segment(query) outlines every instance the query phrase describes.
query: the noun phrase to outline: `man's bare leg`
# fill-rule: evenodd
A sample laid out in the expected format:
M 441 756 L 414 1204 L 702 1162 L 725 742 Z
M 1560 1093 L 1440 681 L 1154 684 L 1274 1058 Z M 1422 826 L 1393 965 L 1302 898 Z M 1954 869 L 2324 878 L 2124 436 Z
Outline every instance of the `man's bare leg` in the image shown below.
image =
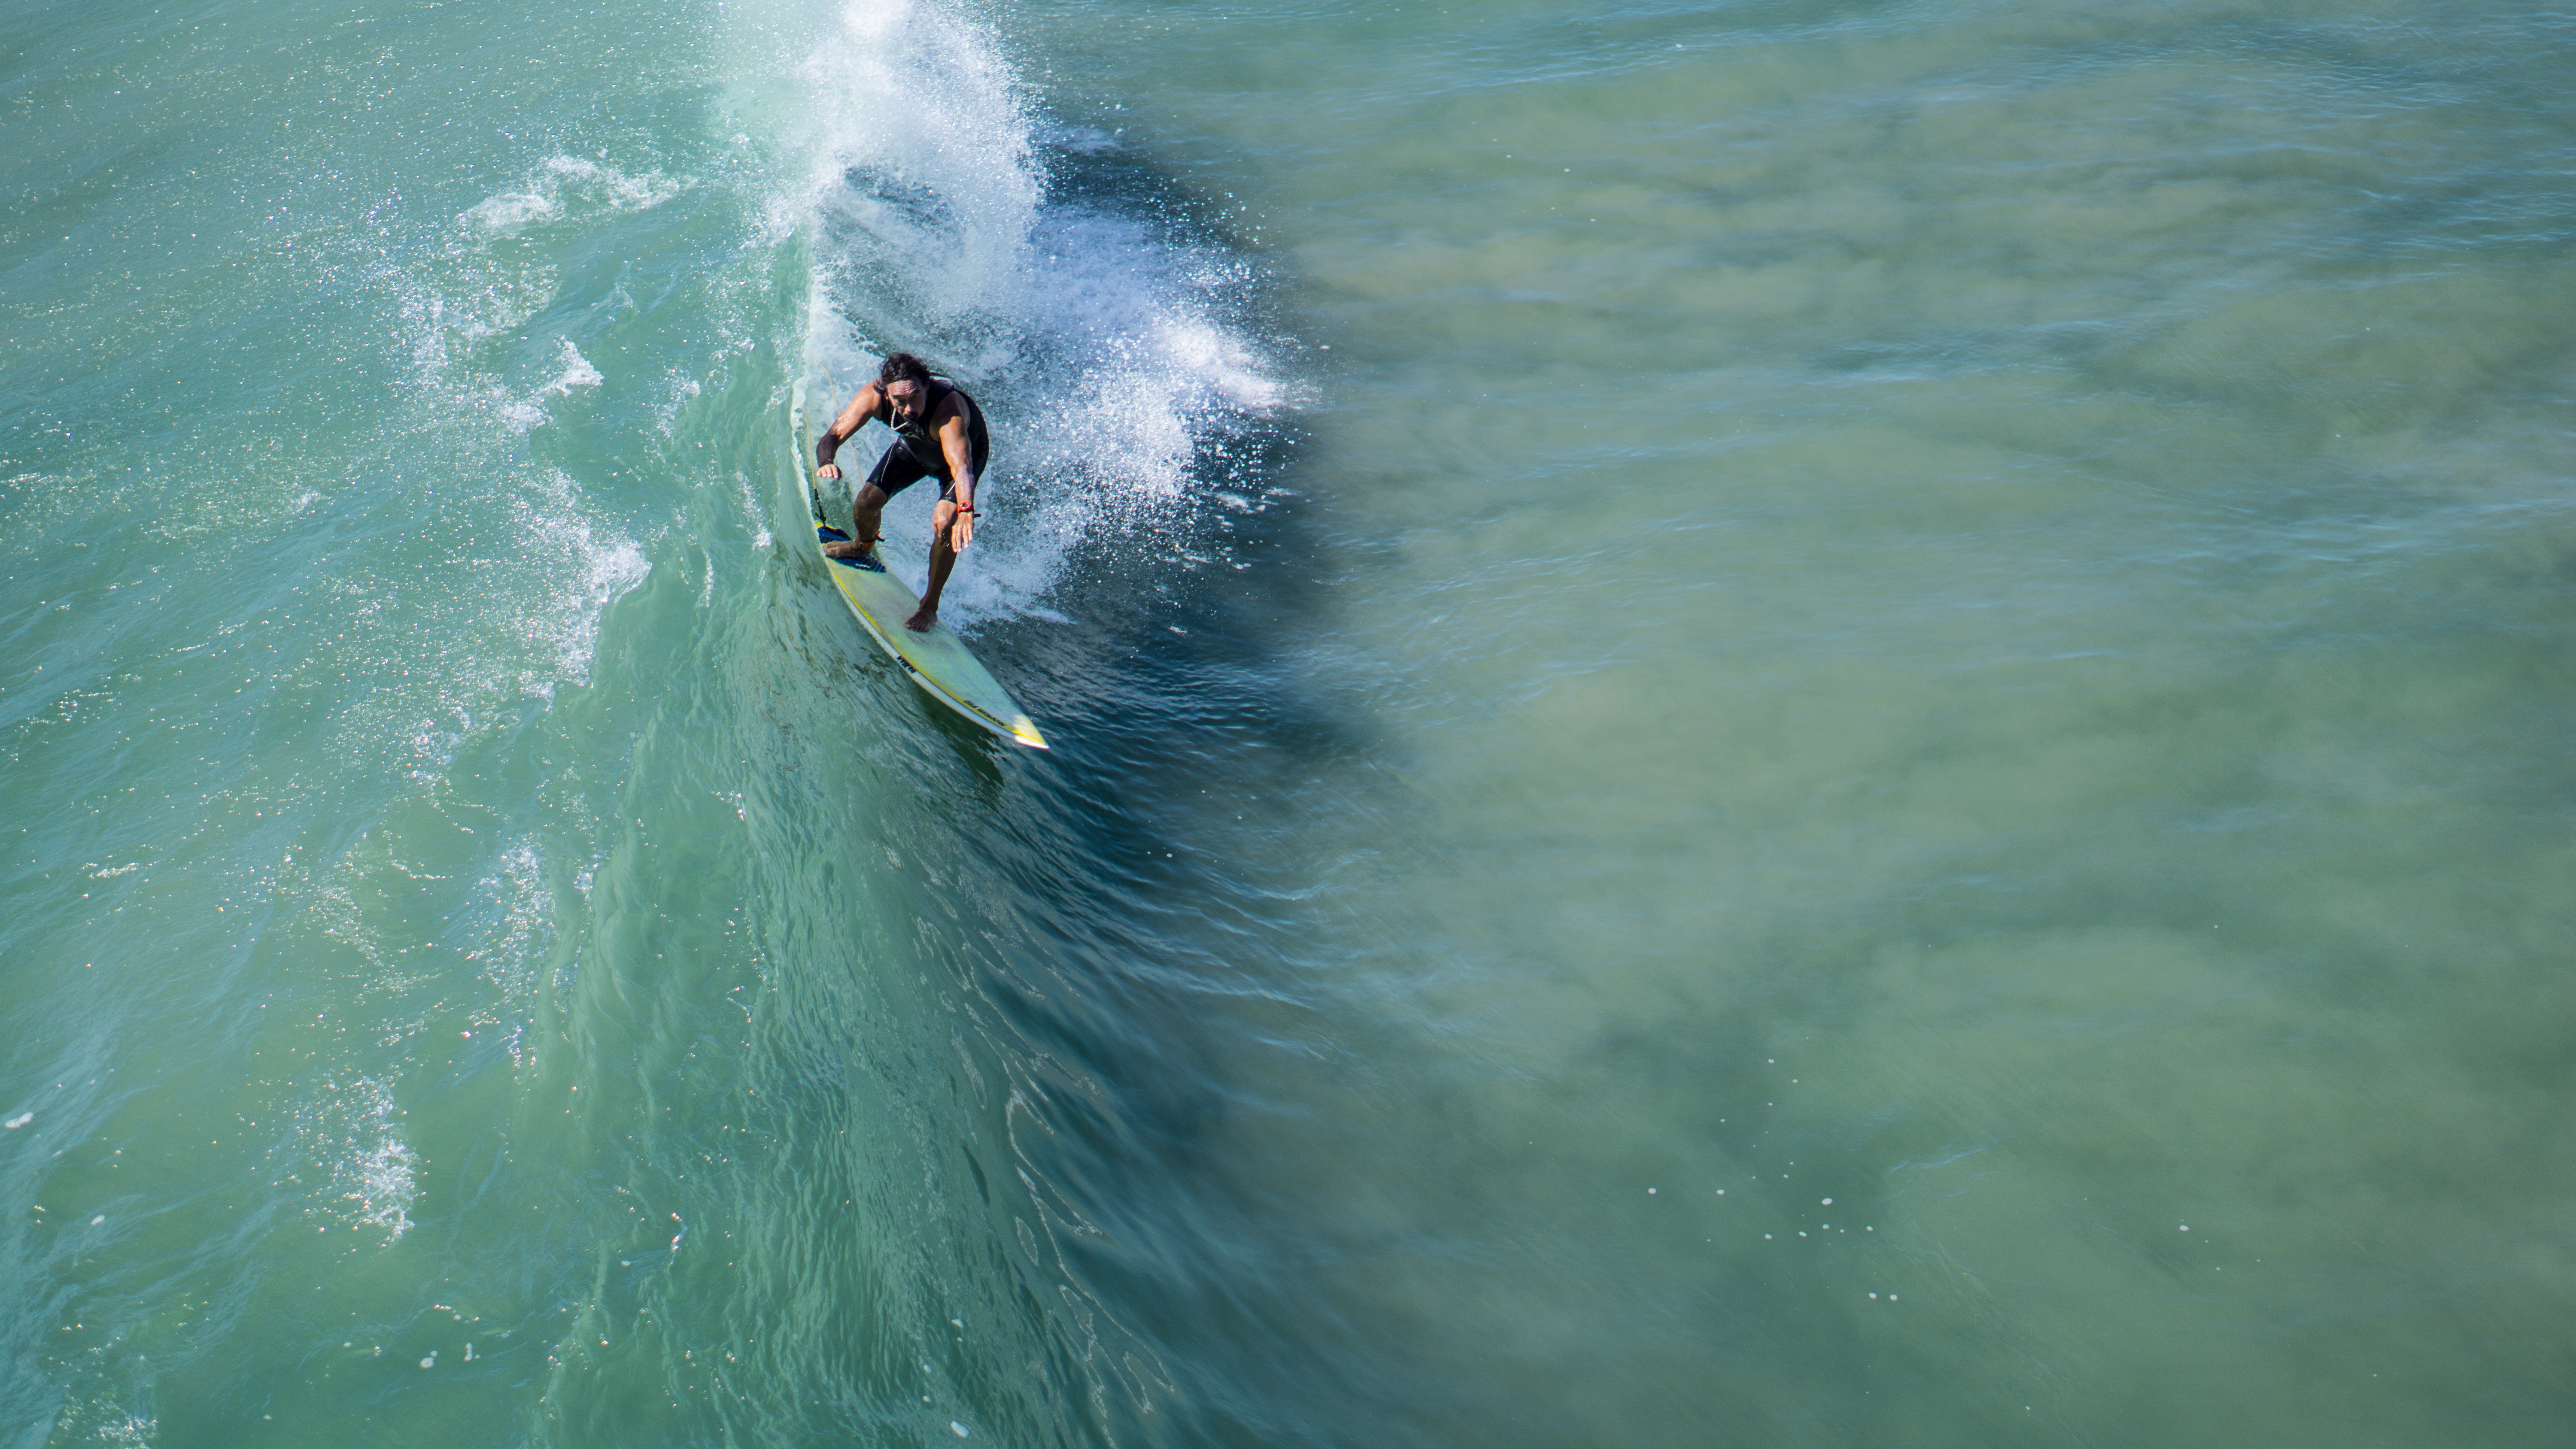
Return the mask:
M 915 632 L 926 632 L 936 623 L 939 599 L 956 559 L 951 543 L 953 526 L 956 520 L 955 503 L 943 500 L 935 510 L 932 548 L 929 555 L 927 583 L 918 611 L 906 621 L 905 628 Z
M 854 502 L 852 526 L 853 541 L 825 544 L 822 550 L 825 557 L 833 559 L 868 559 L 881 538 L 881 514 L 888 496 L 873 483 L 862 486 Z

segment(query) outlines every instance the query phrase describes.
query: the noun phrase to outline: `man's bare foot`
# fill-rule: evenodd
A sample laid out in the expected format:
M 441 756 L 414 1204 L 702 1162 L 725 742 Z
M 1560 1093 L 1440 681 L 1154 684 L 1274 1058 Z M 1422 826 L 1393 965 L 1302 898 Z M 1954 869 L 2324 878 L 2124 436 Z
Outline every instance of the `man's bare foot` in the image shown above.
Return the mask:
M 912 632 L 928 632 L 937 622 L 936 605 L 925 605 L 905 621 L 905 627 Z
M 864 542 L 847 540 L 826 543 L 821 550 L 826 558 L 837 560 L 868 558 L 876 541 L 872 539 Z

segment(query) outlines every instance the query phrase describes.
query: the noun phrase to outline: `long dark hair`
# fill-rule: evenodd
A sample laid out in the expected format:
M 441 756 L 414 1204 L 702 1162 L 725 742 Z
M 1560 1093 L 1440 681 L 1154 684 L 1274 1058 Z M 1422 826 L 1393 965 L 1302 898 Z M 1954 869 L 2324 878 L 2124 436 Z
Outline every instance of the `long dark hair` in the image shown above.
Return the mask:
M 881 366 L 878 381 L 881 386 L 890 386 L 893 382 L 908 380 L 927 388 L 932 379 L 931 369 L 921 358 L 907 352 L 896 352 L 885 359 Z

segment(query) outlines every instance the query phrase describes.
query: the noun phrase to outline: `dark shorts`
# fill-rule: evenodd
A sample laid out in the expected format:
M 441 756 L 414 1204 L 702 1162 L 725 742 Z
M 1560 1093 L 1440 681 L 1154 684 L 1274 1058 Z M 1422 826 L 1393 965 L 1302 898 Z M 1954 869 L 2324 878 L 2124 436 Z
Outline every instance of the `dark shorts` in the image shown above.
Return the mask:
M 865 481 L 867 485 L 876 487 L 889 499 L 925 477 L 933 476 L 905 446 L 898 443 L 889 447 L 881 454 Z M 954 502 L 954 479 L 942 478 L 941 501 Z M 978 456 L 972 459 L 979 479 L 986 461 L 986 457 Z

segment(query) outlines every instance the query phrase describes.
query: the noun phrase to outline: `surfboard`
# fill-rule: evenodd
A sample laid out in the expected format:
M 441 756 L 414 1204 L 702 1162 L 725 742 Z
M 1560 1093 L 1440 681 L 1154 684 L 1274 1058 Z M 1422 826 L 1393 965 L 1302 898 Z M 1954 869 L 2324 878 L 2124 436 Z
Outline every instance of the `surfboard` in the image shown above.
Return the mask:
M 943 619 L 923 633 L 907 629 L 903 623 L 919 608 L 919 596 L 878 561 L 866 563 L 823 557 L 824 566 L 863 627 L 925 693 L 973 723 L 1005 739 L 1030 748 L 1049 748 L 1042 732 Z M 828 522 L 811 464 L 812 450 L 801 403 L 793 408 L 792 431 L 799 448 L 798 466 L 805 479 L 819 557 L 824 544 L 849 540 L 850 535 Z

